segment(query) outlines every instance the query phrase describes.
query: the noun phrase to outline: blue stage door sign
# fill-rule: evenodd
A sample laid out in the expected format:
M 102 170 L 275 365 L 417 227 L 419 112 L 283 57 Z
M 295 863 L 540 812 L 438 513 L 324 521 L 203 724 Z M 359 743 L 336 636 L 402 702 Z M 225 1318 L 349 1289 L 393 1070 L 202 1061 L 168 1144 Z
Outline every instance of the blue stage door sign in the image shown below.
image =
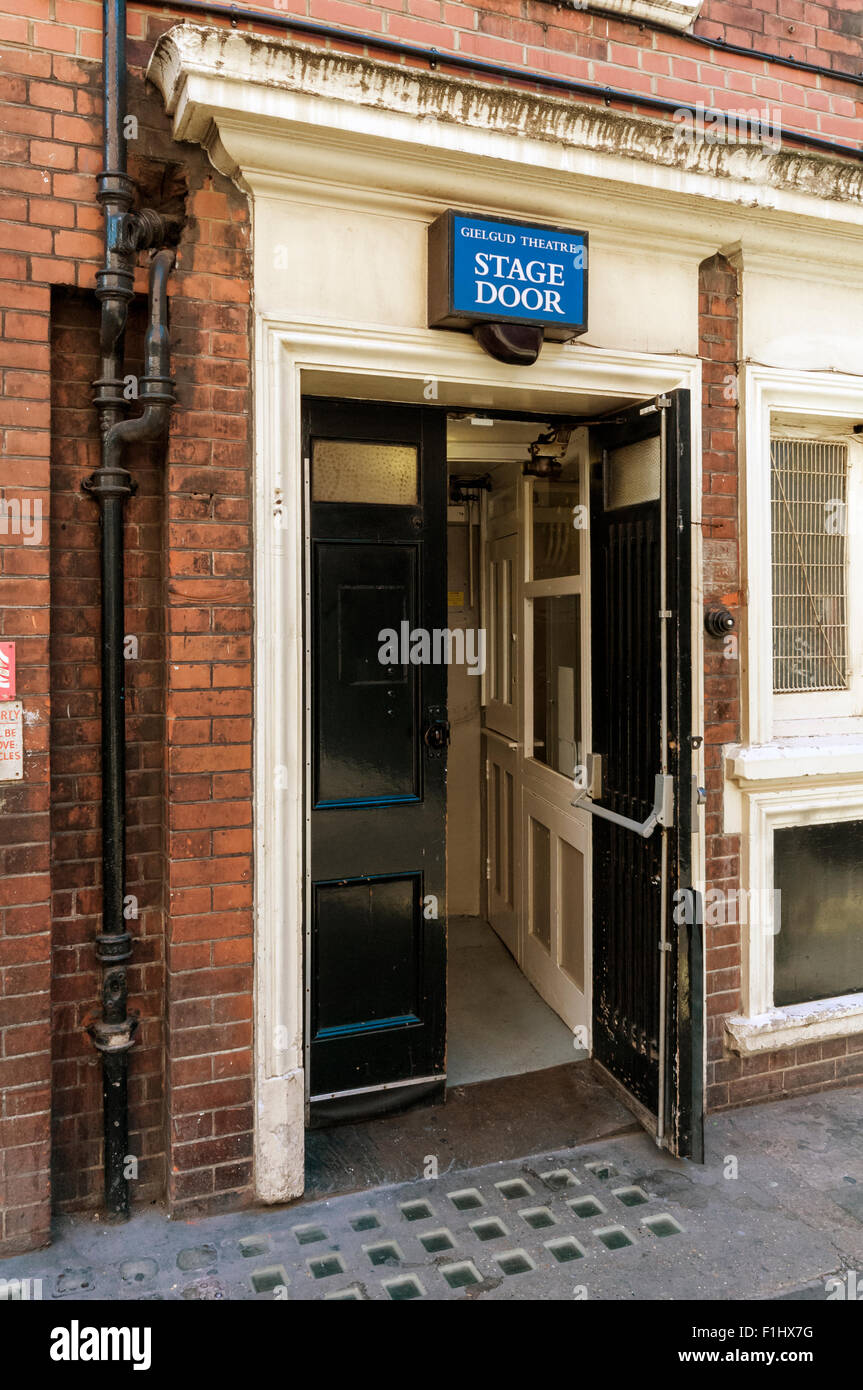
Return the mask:
M 548 337 L 569 338 L 586 331 L 587 287 L 587 233 L 531 224 L 473 217 L 451 211 L 434 223 L 430 233 L 430 323 L 434 326 L 459 326 L 482 321 L 509 322 L 542 326 Z M 432 281 L 449 271 L 445 297 Z

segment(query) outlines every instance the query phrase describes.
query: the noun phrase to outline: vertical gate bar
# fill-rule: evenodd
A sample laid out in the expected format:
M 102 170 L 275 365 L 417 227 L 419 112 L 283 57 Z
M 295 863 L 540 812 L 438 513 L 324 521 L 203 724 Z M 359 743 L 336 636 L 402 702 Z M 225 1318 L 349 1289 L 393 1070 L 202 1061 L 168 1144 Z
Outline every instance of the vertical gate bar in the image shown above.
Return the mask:
M 667 773 L 668 761 L 668 702 L 667 679 L 668 636 L 667 601 L 667 518 L 666 514 L 668 454 L 667 408 L 663 404 L 660 408 L 660 503 L 659 532 L 660 666 L 661 677 L 660 690 L 660 770 L 663 775 Z M 665 827 L 660 827 L 661 840 L 660 927 L 658 1062 L 658 1084 L 657 1143 L 661 1144 L 665 1134 L 666 1054 L 666 984 L 667 926 L 666 917 L 668 902 L 667 867 L 668 863 L 668 833 Z

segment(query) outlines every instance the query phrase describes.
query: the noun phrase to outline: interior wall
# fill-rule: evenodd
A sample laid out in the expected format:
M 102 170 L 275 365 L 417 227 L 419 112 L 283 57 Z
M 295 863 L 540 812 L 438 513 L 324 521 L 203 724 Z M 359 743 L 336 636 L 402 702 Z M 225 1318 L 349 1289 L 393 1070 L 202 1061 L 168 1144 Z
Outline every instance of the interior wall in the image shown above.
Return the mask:
M 448 713 L 451 729 L 447 779 L 447 908 L 449 916 L 477 916 L 480 911 L 481 873 L 481 759 L 480 712 L 481 677 L 465 664 L 453 664 L 448 667 Z M 450 629 L 478 629 L 480 625 L 478 526 L 450 520 L 447 527 L 447 551 L 448 625 Z M 468 548 L 469 530 L 474 548 L 474 573 L 473 596 L 470 591 Z M 456 509 L 450 508 L 449 516 L 457 515 Z

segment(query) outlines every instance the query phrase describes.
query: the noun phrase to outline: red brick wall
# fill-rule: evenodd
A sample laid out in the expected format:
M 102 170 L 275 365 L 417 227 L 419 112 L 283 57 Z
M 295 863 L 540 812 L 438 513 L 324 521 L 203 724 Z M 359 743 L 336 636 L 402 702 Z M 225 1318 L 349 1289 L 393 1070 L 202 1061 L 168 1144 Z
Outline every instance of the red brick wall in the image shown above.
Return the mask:
M 0 1252 L 11 1253 L 43 1244 L 48 1240 L 50 1173 L 50 929 L 48 734 L 49 537 L 49 288 L 26 283 L 28 265 L 26 228 L 3 223 L 0 237 L 8 249 L 0 252 L 0 303 L 3 319 L 0 347 L 3 381 L 0 396 L 0 492 L 6 502 L 27 503 L 33 524 L 41 508 L 41 537 L 32 545 L 24 535 L 0 534 L 0 635 L 17 643 L 18 695 L 25 703 L 25 781 L 0 783 L 0 1163 Z M 15 191 L 2 202 L 11 215 L 26 213 L 27 193 L 42 191 L 39 170 L 14 167 L 7 183 Z M 27 158 L 27 139 L 0 134 L 0 157 Z
M 281 11 L 365 32 L 385 33 L 394 38 L 482 55 L 502 62 L 546 66 L 540 57 L 545 49 L 573 53 L 603 65 L 630 64 L 627 46 L 652 49 L 656 52 L 686 54 L 696 60 L 704 48 L 683 35 L 670 34 L 643 22 L 571 5 L 567 0 L 470 0 L 460 4 L 444 0 L 381 0 L 381 4 L 354 0 L 300 0 L 278 6 L 263 0 L 250 8 Z M 694 35 L 859 75 L 863 46 L 863 25 L 858 0 L 831 0 L 823 5 L 806 0 L 705 0 L 693 30 Z
M 860 88 L 843 80 L 801 72 L 760 59 L 722 52 L 686 36 L 550 0 L 383 0 L 379 4 L 340 0 L 289 0 L 280 6 L 264 0 L 253 8 L 264 9 L 508 65 L 646 95 L 659 96 L 687 106 L 701 100 L 706 106 L 737 110 L 766 104 L 781 108 L 781 125 L 857 144 Z M 829 7 L 792 0 L 759 0 L 753 5 L 706 0 L 694 34 L 858 75 L 863 67 L 863 37 L 858 0 L 842 0 Z M 398 61 L 381 49 L 381 58 Z
M 738 375 L 739 289 L 737 271 L 719 255 L 702 264 L 699 275 L 699 345 L 703 374 L 703 466 L 702 529 L 705 604 L 724 603 L 737 618 L 737 630 L 730 641 L 705 635 L 704 673 L 706 884 L 727 894 L 739 888 L 740 837 L 723 834 L 723 746 L 740 739 L 741 698 L 740 663 L 737 654 L 741 615 L 738 509 Z M 723 1055 L 724 1017 L 739 1008 L 741 976 L 740 926 L 736 923 L 704 926 L 707 1002 L 708 1106 L 727 1103 L 727 1087 L 715 1086 L 716 1068 Z
M 152 450 L 129 455 L 141 491 L 128 507 L 127 632 L 139 639 L 139 660 L 128 663 L 129 891 L 140 899 L 129 986 L 143 1020 L 131 1063 L 132 1151 L 140 1161 L 133 1201 L 168 1190 L 172 1200 L 236 1204 L 248 1194 L 251 1170 L 251 593 L 248 424 L 250 371 L 247 202 L 196 147 L 176 147 L 158 96 L 143 84 L 140 68 L 153 46 L 134 43 L 146 17 L 130 15 L 130 109 L 141 121 L 131 169 L 163 203 L 188 184 L 187 221 L 171 286 L 177 398 L 168 463 Z M 0 1252 L 29 1248 L 47 1240 L 50 1186 L 51 1019 L 54 1025 L 54 1194 L 59 1205 L 92 1205 L 101 1187 L 99 1067 L 83 1026 L 97 1001 L 98 975 L 90 942 L 98 921 L 99 841 L 97 606 L 98 509 L 77 487 L 95 462 L 96 420 L 89 400 L 96 313 L 91 293 L 103 243 L 93 175 L 101 165 L 99 5 L 31 2 L 2 23 L 0 101 L 0 249 L 2 496 L 42 499 L 44 527 L 40 545 L 0 534 L 0 635 L 18 640 L 19 686 L 27 712 L 25 782 L 0 789 Z M 163 1017 L 172 1052 L 168 1091 L 163 1074 Z M 54 601 L 49 689 L 49 598 Z M 145 257 L 135 287 L 146 289 Z
M 863 14 L 858 0 L 824 0 L 823 4 L 807 0 L 741 0 L 706 0 L 694 29 L 696 34 L 814 64 L 834 68 L 859 76 L 863 54 Z
M 703 425 L 703 534 L 705 603 L 723 602 L 741 618 L 738 513 L 739 501 L 736 390 L 738 349 L 739 287 L 735 269 L 718 255 L 700 267 L 699 334 L 704 377 Z M 812 1044 L 743 1059 L 725 1051 L 725 1016 L 741 1011 L 741 932 L 738 911 L 727 911 L 713 898 L 715 925 L 710 922 L 711 901 L 705 926 L 707 989 L 707 1105 L 713 1110 L 863 1078 L 863 1042 L 858 1037 Z M 706 882 L 710 890 L 728 895 L 739 889 L 740 836 L 723 834 L 723 746 L 741 739 L 740 662 L 722 640 L 706 636 L 705 645 Z
M 252 669 L 252 551 L 249 431 L 250 336 L 246 250 L 249 230 L 245 205 L 226 181 L 214 180 L 214 186 L 195 192 L 189 204 L 195 220 L 184 259 L 189 271 L 179 279 L 173 323 L 175 362 L 186 383 L 175 417 L 167 495 L 169 556 L 167 589 L 169 805 L 167 875 L 168 1054 L 167 1082 L 171 1099 L 169 1193 L 174 1209 L 213 1209 L 249 1199 L 252 1176 Z

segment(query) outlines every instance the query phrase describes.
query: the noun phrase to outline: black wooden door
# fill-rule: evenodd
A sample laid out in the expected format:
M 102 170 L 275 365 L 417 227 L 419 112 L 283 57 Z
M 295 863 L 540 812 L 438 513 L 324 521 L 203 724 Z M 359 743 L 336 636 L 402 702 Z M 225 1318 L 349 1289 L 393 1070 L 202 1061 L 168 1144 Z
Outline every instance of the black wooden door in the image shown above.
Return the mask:
M 445 552 L 445 415 L 432 409 L 316 400 L 304 405 L 304 438 L 310 473 L 309 591 L 310 595 L 310 869 L 307 1006 L 311 1124 L 402 1106 L 443 1087 L 445 1036 L 445 882 L 446 672 L 443 664 L 410 660 L 424 654 L 410 634 L 446 627 Z
M 594 803 L 627 823 L 593 816 L 594 1053 L 597 1059 L 653 1117 L 664 1143 L 675 1152 L 701 1157 L 702 1075 L 702 969 L 698 923 L 678 909 L 681 891 L 689 895 L 692 818 L 690 640 L 690 552 L 691 548 L 689 394 L 681 391 L 623 413 L 597 429 L 602 458 L 593 468 L 591 510 L 593 751 L 601 756 L 601 790 Z M 650 819 L 659 808 L 659 824 Z

